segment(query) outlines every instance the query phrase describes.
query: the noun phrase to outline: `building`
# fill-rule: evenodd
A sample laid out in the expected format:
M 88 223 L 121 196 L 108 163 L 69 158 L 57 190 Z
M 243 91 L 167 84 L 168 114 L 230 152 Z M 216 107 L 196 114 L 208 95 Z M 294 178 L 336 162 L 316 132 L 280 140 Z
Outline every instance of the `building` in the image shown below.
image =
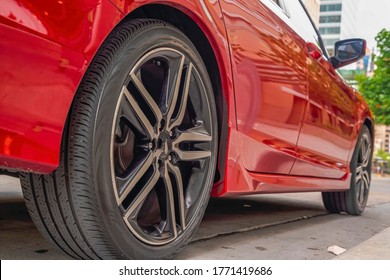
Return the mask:
M 388 153 L 390 153 L 390 126 L 380 125 L 376 125 L 375 128 L 375 150 L 383 150 Z
M 321 34 L 324 44 L 328 51 L 331 56 L 334 51 L 334 42 L 341 40 L 341 36 L 342 12 L 343 8 L 343 0 L 320 0 L 320 7 L 319 30 Z
M 311 17 L 317 28 L 319 26 L 320 10 L 320 0 L 303 0 L 303 2 Z
M 342 22 L 341 31 L 340 35 L 341 39 L 355 38 L 358 31 L 357 28 L 357 23 L 359 22 L 360 12 L 361 8 L 364 8 L 364 4 L 363 6 L 361 0 L 344 0 L 343 2 L 342 17 Z M 368 0 L 363 0 L 366 1 Z
M 390 29 L 390 19 L 387 12 L 390 11 L 390 0 L 384 0 L 320 0 L 320 10 L 319 29 L 326 47 L 332 55 L 335 41 L 352 38 L 364 38 L 367 42 L 368 49 L 372 50 L 376 46 L 375 37 L 383 28 Z
M 390 0 L 343 0 L 341 31 L 341 39 L 356 38 L 363 38 L 367 41 L 367 45 L 370 50 L 376 46 L 375 37 L 383 28 L 390 29 L 390 19 L 389 15 L 390 7 Z M 324 3 L 324 0 L 320 1 Z

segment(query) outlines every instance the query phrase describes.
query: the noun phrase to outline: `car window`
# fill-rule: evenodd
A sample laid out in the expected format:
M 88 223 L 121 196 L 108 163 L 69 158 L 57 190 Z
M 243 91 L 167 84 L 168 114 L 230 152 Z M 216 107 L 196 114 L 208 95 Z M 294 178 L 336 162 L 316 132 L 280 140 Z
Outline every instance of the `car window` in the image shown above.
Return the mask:
M 322 43 L 318 32 L 315 28 L 309 16 L 304 7 L 304 4 L 299 0 L 291 0 L 285 2 L 286 5 L 289 11 L 291 23 L 293 24 L 295 30 L 301 38 L 308 42 L 315 43 L 323 52 L 326 58 L 328 54 Z
M 265 1 L 258 0 L 256 1 L 260 3 L 262 2 L 268 6 L 269 7 L 268 3 L 266 2 L 271 2 L 273 5 L 278 7 L 278 9 L 282 10 L 284 14 L 287 14 L 285 15 L 289 16 L 286 6 L 283 0 L 265 0 Z
M 288 21 L 289 14 L 286 6 L 284 1 L 282 0 L 257 0 L 257 3 L 262 4 L 266 6 L 274 12 L 280 18 L 285 21 Z

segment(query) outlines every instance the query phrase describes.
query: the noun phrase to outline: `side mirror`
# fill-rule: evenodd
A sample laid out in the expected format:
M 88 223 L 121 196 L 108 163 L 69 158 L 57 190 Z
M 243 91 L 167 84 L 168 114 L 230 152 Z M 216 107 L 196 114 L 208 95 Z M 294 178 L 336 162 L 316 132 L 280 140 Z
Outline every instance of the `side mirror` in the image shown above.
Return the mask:
M 365 56 L 366 46 L 366 41 L 362 39 L 346 39 L 348 40 L 343 40 L 335 42 L 335 55 L 331 58 L 331 62 L 335 69 L 348 65 L 359 60 Z

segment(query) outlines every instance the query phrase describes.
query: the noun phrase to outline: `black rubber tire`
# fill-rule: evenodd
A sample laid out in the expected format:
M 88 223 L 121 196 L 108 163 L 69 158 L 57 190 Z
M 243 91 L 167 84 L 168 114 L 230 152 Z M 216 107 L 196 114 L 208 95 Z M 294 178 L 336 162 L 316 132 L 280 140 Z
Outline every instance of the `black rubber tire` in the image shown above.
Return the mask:
M 205 66 L 199 54 L 189 39 L 177 29 L 161 21 L 149 20 L 133 20 L 123 22 L 110 34 L 91 63 L 76 94 L 64 134 L 59 168 L 50 175 L 20 174 L 22 189 L 30 215 L 40 232 L 71 257 L 78 259 L 156 259 L 171 258 L 179 252 L 189 241 L 198 228 L 207 205 L 215 173 L 217 145 L 217 125 L 213 125 L 212 132 L 213 139 L 211 144 L 212 158 L 206 180 L 200 195 L 195 217 L 179 237 L 170 243 L 162 246 L 151 246 L 140 241 L 127 228 L 118 208 L 113 189 L 109 155 L 111 134 L 114 117 L 114 111 L 123 81 L 139 57 L 145 52 L 158 46 L 177 49 L 186 54 L 196 68 L 203 82 L 210 106 L 212 120 L 216 120 L 216 108 L 211 83 Z
M 354 152 L 350 165 L 351 175 L 351 182 L 349 191 L 333 192 L 323 192 L 322 197 L 324 205 L 327 211 L 331 213 L 339 213 L 343 212 L 352 215 L 361 215 L 365 208 L 367 203 L 369 192 L 369 187 L 371 180 L 372 152 L 372 137 L 370 131 L 367 126 L 364 125 L 361 130 Z M 356 179 L 357 173 L 357 167 L 360 161 L 359 154 L 362 148 L 363 140 L 369 141 L 370 151 L 368 152 L 369 160 L 367 165 L 365 168 L 367 173 L 367 178 L 369 179 L 367 191 L 364 193 L 364 197 L 363 201 L 359 202 L 359 193 L 358 193 L 360 189 L 357 185 Z

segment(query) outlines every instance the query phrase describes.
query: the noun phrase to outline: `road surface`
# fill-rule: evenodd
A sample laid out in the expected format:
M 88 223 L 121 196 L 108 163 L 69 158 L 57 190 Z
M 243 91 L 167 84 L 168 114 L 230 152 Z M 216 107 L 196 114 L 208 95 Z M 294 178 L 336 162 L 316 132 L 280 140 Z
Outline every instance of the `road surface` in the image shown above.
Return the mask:
M 375 177 L 373 181 L 368 206 L 362 216 L 358 217 L 343 215 L 328 214 L 322 206 L 321 195 L 317 193 L 309 193 L 248 196 L 244 197 L 224 199 L 211 199 L 205 217 L 193 241 L 176 259 L 271 259 L 276 260 L 331 259 L 336 257 L 327 251 L 328 246 L 336 245 L 349 250 L 370 238 L 390 226 L 390 178 L 381 178 Z M 22 196 L 18 180 L 10 177 L 0 176 L 0 259 L 70 259 L 43 238 L 36 229 L 27 212 Z

